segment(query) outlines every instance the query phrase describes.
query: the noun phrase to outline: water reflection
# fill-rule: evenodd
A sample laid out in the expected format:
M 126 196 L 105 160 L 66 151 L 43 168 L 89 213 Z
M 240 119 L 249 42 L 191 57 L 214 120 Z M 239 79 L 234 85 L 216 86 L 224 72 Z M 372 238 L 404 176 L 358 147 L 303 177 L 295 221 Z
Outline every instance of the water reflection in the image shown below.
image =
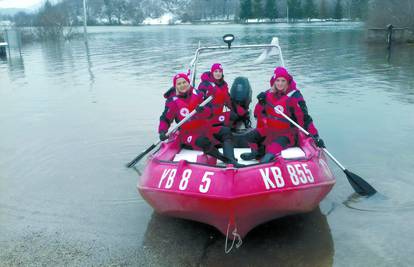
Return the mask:
M 23 57 L 9 57 L 4 60 L 7 61 L 7 62 L 10 78 L 13 82 L 14 81 L 25 78 L 25 66 Z
M 334 250 L 332 238 L 327 218 L 317 209 L 311 213 L 287 217 L 269 222 L 254 229 L 246 236 L 241 247 L 227 255 L 224 252 L 225 237 L 212 227 L 200 223 L 163 216 L 153 213 L 146 232 L 143 245 L 151 252 L 151 257 L 157 259 L 157 265 L 168 266 L 269 266 L 332 266 Z
M 86 58 L 88 67 L 89 79 L 91 88 L 95 81 L 95 77 L 92 70 L 93 66 L 92 64 L 91 57 L 90 53 L 89 46 L 88 42 L 85 42 L 85 46 Z
M 388 53 L 384 45 L 370 45 L 366 50 L 366 60 L 370 67 L 372 74 L 374 71 L 378 79 L 374 82 L 383 90 L 396 95 L 395 99 L 404 103 L 414 104 L 414 80 L 407 77 L 407 73 L 414 73 L 414 66 L 411 61 L 414 57 L 414 49 L 408 45 L 402 45 L 394 46 Z
M 93 72 L 93 66 L 90 53 L 89 46 L 87 39 L 85 39 L 85 49 L 87 65 L 88 75 L 89 73 L 89 91 L 92 104 L 93 103 L 97 103 L 97 99 L 95 91 L 94 93 L 95 76 Z
M 45 42 L 41 43 L 41 50 L 43 58 L 43 61 L 47 63 L 45 66 L 48 71 L 49 72 L 58 77 L 65 73 L 65 71 L 64 64 L 69 62 L 71 60 L 65 61 L 64 60 L 64 55 L 66 52 L 67 54 L 70 49 L 65 49 L 65 44 L 64 42 L 56 41 L 57 42 L 51 41 L 47 41 L 49 42 Z

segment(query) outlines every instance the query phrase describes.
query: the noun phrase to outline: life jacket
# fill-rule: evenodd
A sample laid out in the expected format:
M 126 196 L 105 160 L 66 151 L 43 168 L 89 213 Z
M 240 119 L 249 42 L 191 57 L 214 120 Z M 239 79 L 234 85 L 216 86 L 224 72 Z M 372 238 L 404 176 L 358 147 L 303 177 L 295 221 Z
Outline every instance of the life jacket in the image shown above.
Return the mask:
M 227 85 L 222 87 L 217 86 L 219 85 L 214 85 L 213 90 L 213 98 L 212 102 L 213 112 L 214 115 L 218 115 L 222 113 L 223 112 L 223 108 L 225 104 L 226 97 L 228 97 L 228 89 Z
M 202 94 L 197 92 L 198 91 L 192 88 L 191 91 L 188 92 L 186 97 L 173 96 L 173 100 L 177 107 L 177 113 L 176 117 L 177 123 L 183 119 L 190 113 L 200 104 L 202 103 L 203 99 Z M 200 129 L 206 125 L 206 120 L 197 118 L 197 113 L 193 117 L 181 126 L 181 129 L 185 131 L 192 131 Z
M 213 96 L 213 100 L 211 102 L 213 113 L 216 116 L 223 115 L 223 108 L 227 99 L 231 99 L 230 98 L 228 91 L 228 87 L 227 83 L 223 80 L 222 80 L 221 84 L 217 84 L 212 76 L 211 72 L 206 72 L 201 75 L 202 84 L 203 82 L 204 84 L 204 88 L 208 87 L 207 88 L 206 96 L 210 96 L 211 95 Z
M 292 115 L 289 109 L 289 99 L 297 90 L 293 90 L 286 94 L 279 97 L 275 96 L 270 90 L 266 92 L 265 104 L 264 108 L 266 115 L 266 117 L 264 121 L 267 127 L 280 133 L 282 132 L 286 132 L 290 131 L 291 126 L 289 121 L 281 115 L 274 110 L 277 109 L 285 114 L 290 117 Z
M 259 104 L 256 104 L 255 108 L 253 113 L 255 118 L 256 118 L 257 122 L 256 128 L 262 128 L 266 127 L 266 118 L 262 113 L 264 109 L 263 106 L 258 103 Z

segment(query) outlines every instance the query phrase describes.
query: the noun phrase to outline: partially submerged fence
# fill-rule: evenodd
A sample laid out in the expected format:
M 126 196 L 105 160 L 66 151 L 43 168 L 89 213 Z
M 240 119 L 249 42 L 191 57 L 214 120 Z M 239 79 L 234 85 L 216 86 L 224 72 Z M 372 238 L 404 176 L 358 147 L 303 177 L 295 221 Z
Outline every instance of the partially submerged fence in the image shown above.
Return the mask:
M 8 55 L 11 56 L 12 51 L 18 51 L 18 52 L 21 57 L 21 34 L 19 29 L 15 28 L 10 28 L 6 29 L 3 29 L 0 33 L 0 56 L 1 56 L 5 57 L 7 53 L 6 54 L 6 49 L 7 47 Z
M 367 41 L 370 42 L 377 42 L 375 43 L 384 42 L 390 46 L 392 42 L 393 43 L 405 43 L 413 39 L 413 34 L 410 32 L 408 28 L 397 28 L 390 24 L 383 28 L 369 28 L 367 32 Z

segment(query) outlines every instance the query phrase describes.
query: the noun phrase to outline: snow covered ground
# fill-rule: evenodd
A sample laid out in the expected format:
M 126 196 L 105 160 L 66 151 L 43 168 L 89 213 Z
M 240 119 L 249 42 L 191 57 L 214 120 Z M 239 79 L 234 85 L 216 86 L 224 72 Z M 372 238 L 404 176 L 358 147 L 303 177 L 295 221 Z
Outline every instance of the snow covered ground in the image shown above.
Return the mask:
M 161 16 L 162 17 L 156 18 L 151 18 L 149 17 L 145 19 L 142 23 L 144 25 L 165 25 L 177 23 L 178 23 L 182 22 L 178 20 L 175 20 L 174 15 L 171 13 L 166 13 Z

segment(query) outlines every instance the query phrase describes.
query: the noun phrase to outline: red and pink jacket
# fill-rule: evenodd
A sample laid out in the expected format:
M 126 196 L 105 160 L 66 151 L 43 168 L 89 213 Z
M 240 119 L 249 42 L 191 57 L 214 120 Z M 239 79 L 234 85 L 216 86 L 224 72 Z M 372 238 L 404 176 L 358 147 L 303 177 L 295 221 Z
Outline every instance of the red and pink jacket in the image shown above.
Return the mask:
M 282 134 L 287 132 L 296 131 L 295 126 L 292 125 L 284 118 L 275 111 L 276 108 L 283 112 L 311 134 L 317 136 L 318 132 L 313 123 L 313 121 L 309 113 L 303 96 L 294 84 L 285 92 L 279 92 L 273 93 L 271 89 L 268 90 L 259 94 L 258 97 L 259 102 L 255 105 L 254 115 L 257 119 L 257 128 L 263 128 L 265 127 L 272 131 L 278 132 Z
M 227 82 L 223 78 L 220 80 L 215 80 L 211 72 L 207 71 L 209 72 L 204 72 L 201 76 L 201 82 L 198 87 L 198 90 L 202 91 L 207 97 L 211 95 L 214 97 L 212 101 L 213 111 L 214 116 L 220 116 L 223 112 L 223 107 L 225 106 L 240 116 L 244 116 L 248 112 L 244 108 L 237 104 L 233 105 L 229 94 L 229 90 Z
M 166 99 L 165 108 L 160 118 L 160 124 L 159 122 L 158 132 L 167 132 L 172 122 L 174 121 L 177 123 L 186 117 L 187 113 L 188 114 L 196 108 L 203 102 L 204 98 L 203 93 L 191 87 L 189 91 L 185 94 L 177 94 L 176 90 L 173 86 L 163 95 Z M 186 131 L 200 131 L 207 125 L 210 118 L 212 114 L 211 105 L 207 104 L 202 112 L 197 113 L 188 121 L 181 126 L 181 130 Z

